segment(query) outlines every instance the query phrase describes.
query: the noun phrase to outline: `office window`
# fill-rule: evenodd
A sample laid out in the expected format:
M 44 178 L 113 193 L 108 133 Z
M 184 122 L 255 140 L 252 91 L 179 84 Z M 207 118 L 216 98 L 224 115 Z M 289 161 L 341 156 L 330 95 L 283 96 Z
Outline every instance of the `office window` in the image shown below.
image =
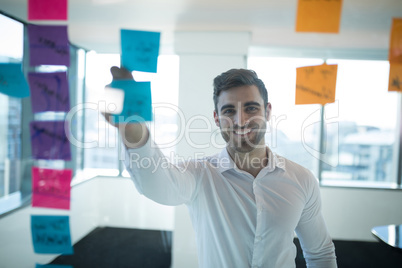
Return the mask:
M 397 92 L 388 92 L 389 63 L 385 61 L 351 60 L 328 60 L 328 63 L 338 63 L 337 91 L 336 96 L 338 109 L 337 128 L 332 131 L 327 131 L 328 146 L 338 146 L 337 150 L 332 150 L 333 158 L 338 160 L 332 165 L 323 165 L 321 176 L 323 184 L 332 184 L 337 185 L 341 184 L 368 185 L 376 187 L 385 187 L 395 185 L 397 181 L 398 158 L 396 154 L 398 150 L 396 143 L 398 132 L 397 127 L 399 99 Z
M 22 147 L 21 143 L 22 123 L 21 125 L 22 104 L 21 99 L 14 98 L 0 93 L 0 214 L 16 207 L 19 206 L 21 198 L 21 160 L 22 156 L 21 151 Z M 23 59 L 24 29 L 24 25 L 19 22 L 0 14 L 0 62 L 5 63 L 22 63 Z
M 98 54 L 94 52 L 90 52 L 87 56 L 86 87 L 86 98 L 84 143 L 88 148 L 84 148 L 84 164 L 83 173 L 85 178 L 101 175 L 104 176 L 117 176 L 119 175 L 128 176 L 127 172 L 119 160 L 122 159 L 122 151 L 120 139 L 115 128 L 108 124 L 97 109 L 99 100 L 98 96 L 107 84 L 111 83 L 112 77 L 109 70 L 113 66 L 120 66 L 120 55 L 116 54 Z M 179 60 L 178 56 L 172 55 L 161 55 L 158 59 L 158 69 L 157 73 L 132 72 L 136 81 L 151 81 L 151 86 L 154 120 L 148 123 L 153 137 L 156 142 L 161 145 L 162 151 L 167 155 L 175 151 L 175 146 L 171 143 L 176 139 L 177 127 L 178 81 L 179 67 Z
M 320 180 L 322 185 L 328 185 L 362 187 L 396 187 L 397 181 L 398 159 L 399 149 L 397 141 L 399 132 L 397 125 L 400 98 L 397 93 L 388 92 L 388 79 L 389 65 L 387 61 L 351 60 L 341 60 L 331 59 L 327 60 L 328 64 L 338 64 L 336 99 L 335 103 L 325 105 L 323 118 L 321 105 L 295 105 L 295 71 L 296 67 L 323 64 L 323 59 L 290 58 L 250 57 L 248 63 L 249 69 L 254 69 L 266 84 L 270 101 L 273 107 L 271 127 L 267 132 L 267 142 L 273 151 L 290 159 L 310 169 Z

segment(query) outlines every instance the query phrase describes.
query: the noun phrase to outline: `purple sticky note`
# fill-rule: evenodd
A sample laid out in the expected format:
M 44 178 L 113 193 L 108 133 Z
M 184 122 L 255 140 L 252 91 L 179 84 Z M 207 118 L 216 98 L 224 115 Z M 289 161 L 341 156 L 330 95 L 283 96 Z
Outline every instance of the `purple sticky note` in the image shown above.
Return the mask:
M 68 2 L 67 0 L 28 0 L 28 19 L 31 20 L 67 20 Z
M 56 72 L 54 73 L 29 73 L 28 76 L 31 92 L 31 99 L 32 109 L 33 113 L 48 111 L 63 112 L 68 112 L 70 107 L 69 94 L 69 90 L 67 76 L 67 72 Z
M 31 140 L 32 156 L 35 159 L 62 160 L 71 160 L 71 154 L 70 145 L 67 134 L 69 130 L 65 126 L 65 121 L 32 121 L 30 125 Z
M 72 170 L 69 169 L 63 170 L 48 169 L 36 167 L 32 167 L 32 207 L 40 207 L 62 209 L 70 210 L 70 197 L 71 189 L 70 184 L 72 176 Z
M 67 26 L 32 25 L 28 24 L 28 29 L 30 53 L 30 66 L 45 65 L 61 65 L 70 66 L 70 56 L 68 36 L 67 30 Z

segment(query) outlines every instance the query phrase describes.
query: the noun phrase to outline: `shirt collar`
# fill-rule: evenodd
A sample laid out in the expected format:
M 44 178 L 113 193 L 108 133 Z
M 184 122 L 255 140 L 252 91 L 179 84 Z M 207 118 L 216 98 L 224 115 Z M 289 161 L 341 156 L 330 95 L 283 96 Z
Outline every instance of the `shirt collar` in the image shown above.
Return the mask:
M 234 162 L 230 156 L 226 148 L 224 148 L 219 154 L 216 162 L 218 170 L 222 173 L 228 170 L 233 169 L 239 171 L 239 170 Z M 285 170 L 285 163 L 284 158 L 272 152 L 268 146 L 267 145 L 268 164 L 264 167 L 262 171 L 269 172 L 271 172 L 275 170 L 275 168 L 279 168 L 283 170 Z

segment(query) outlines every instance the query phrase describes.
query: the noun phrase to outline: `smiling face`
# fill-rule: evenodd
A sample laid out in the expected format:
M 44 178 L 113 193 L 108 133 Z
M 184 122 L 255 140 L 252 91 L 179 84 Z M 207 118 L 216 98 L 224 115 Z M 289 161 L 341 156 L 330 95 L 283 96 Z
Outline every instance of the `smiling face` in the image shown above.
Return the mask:
M 222 136 L 226 142 L 228 150 L 233 152 L 246 153 L 262 147 L 265 151 L 265 135 L 267 123 L 271 109 L 270 102 L 265 108 L 263 99 L 260 94 L 258 88 L 254 85 L 246 85 L 228 89 L 221 92 L 219 96 L 217 107 L 217 111 L 214 111 L 215 124 L 221 129 Z

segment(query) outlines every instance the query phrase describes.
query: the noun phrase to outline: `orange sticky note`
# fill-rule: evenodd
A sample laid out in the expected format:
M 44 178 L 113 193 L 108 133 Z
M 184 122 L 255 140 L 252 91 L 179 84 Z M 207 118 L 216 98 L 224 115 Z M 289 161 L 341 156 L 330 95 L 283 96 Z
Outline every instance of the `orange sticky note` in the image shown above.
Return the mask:
M 392 63 L 402 63 L 402 18 L 393 18 L 391 30 L 390 42 L 389 53 L 389 62 Z
M 332 33 L 337 33 L 339 32 L 342 4 L 342 0 L 298 0 L 298 5 L 296 23 L 296 32 L 309 32 Z
M 397 91 L 402 92 L 402 63 L 391 63 L 390 66 L 389 80 L 389 84 L 388 91 Z
M 337 65 L 330 65 L 325 64 L 316 66 L 301 67 L 296 69 L 296 104 L 320 104 L 324 105 L 327 103 L 331 103 L 335 102 L 335 95 L 337 72 Z

